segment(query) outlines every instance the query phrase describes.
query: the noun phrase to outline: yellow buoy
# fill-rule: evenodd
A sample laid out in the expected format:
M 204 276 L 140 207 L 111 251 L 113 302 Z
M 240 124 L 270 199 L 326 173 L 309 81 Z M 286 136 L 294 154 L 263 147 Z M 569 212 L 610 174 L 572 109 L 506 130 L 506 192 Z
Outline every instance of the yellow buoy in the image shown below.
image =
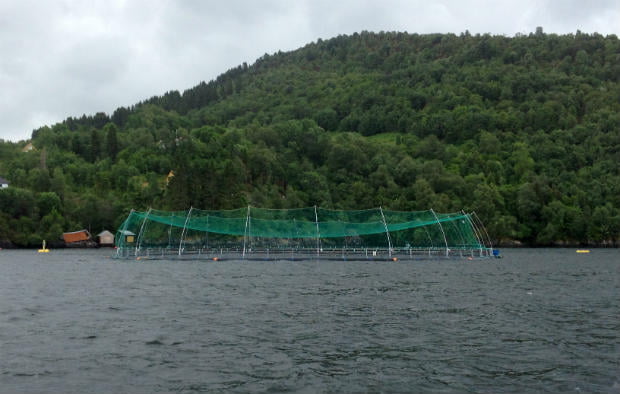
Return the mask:
M 42 243 L 42 248 L 38 250 L 38 253 L 48 253 L 49 251 L 50 250 L 46 248 L 46 242 L 44 239 Z

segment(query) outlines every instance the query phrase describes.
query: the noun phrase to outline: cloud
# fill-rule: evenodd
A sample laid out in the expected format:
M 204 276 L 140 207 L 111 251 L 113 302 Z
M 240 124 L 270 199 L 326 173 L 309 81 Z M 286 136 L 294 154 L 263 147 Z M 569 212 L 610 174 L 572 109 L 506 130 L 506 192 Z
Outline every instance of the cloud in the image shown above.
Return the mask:
M 616 0 L 589 1 L 585 0 L 457 1 L 386 0 L 381 2 L 366 0 L 307 0 L 303 1 L 267 0 L 252 3 L 242 0 L 213 1 L 120 0 L 83 2 L 75 0 L 52 2 L 23 0 L 18 2 L 0 2 L 0 84 L 0 138 L 7 140 L 28 139 L 33 129 L 61 121 L 69 116 L 113 111 L 120 106 L 127 106 L 170 90 L 183 90 L 217 77 L 221 73 L 244 62 L 250 64 L 265 53 L 293 50 L 313 41 L 361 31 L 406 31 L 411 33 L 460 32 L 503 34 L 528 33 L 543 25 L 545 32 L 568 33 L 578 30 L 606 34 L 619 33 L 620 6 Z

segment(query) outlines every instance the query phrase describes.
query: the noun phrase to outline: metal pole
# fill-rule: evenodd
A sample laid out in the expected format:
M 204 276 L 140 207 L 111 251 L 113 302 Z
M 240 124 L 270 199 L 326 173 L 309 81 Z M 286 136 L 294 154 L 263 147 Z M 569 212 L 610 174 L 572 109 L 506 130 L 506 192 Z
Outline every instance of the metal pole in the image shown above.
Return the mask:
M 186 233 L 187 227 L 187 225 L 190 219 L 191 214 L 193 207 L 190 207 L 190 209 L 187 215 L 181 235 L 179 244 L 178 255 L 181 256 L 182 252 L 183 241 Z
M 431 251 L 434 247 L 433 241 L 427 228 L 427 224 L 421 227 L 424 229 L 430 242 L 429 250 L 429 256 L 430 258 Z
M 480 238 L 477 230 L 470 217 L 470 214 L 467 214 L 462 210 L 463 215 L 465 215 L 470 225 L 478 243 L 480 253 L 480 257 L 482 257 L 483 252 L 482 250 L 483 244 Z
M 456 220 L 452 214 L 450 214 L 450 222 L 460 237 L 462 242 L 461 247 L 461 255 L 463 250 L 468 245 L 463 233 L 462 232 L 458 225 L 459 224 L 454 222 L 460 220 L 460 217 L 456 217 Z
M 489 248 L 491 251 L 492 253 L 493 246 L 492 248 L 492 243 L 488 233 L 484 225 L 478 216 L 475 212 L 472 212 L 473 217 L 476 219 L 482 228 L 484 232 L 484 234 L 486 234 L 487 239 L 489 243 Z
M 316 229 L 317 237 L 317 257 L 321 256 L 320 255 L 320 232 L 318 218 L 317 207 L 316 205 L 314 206 L 315 216 Z
M 298 246 L 298 231 L 297 227 L 296 220 L 297 219 L 293 218 L 293 227 L 295 230 L 295 237 L 291 239 L 293 239 L 293 241 L 291 243 L 291 259 L 295 258 L 294 257 L 294 249 L 297 244 Z
M 243 250 L 242 254 L 242 258 L 245 259 L 246 249 L 246 244 L 248 235 L 248 231 L 250 216 L 250 205 L 248 205 L 244 234 Z
M 427 227 L 426 229 L 426 225 L 425 225 L 423 226 L 422 226 L 425 231 L 428 238 L 430 242 L 430 246 L 429 247 L 430 249 L 434 248 L 434 245 L 431 237 L 429 233 Z
M 385 217 L 381 206 L 379 209 L 380 211 L 383 223 L 385 229 L 388 242 L 388 250 L 389 256 L 391 259 L 392 253 L 392 246 L 389 232 Z
M 144 230 L 147 219 L 149 215 L 153 208 L 149 208 L 142 223 L 141 227 L 136 244 L 135 253 L 136 256 L 141 248 L 141 246 L 143 235 Z
M 117 257 L 123 255 L 123 251 L 126 247 L 126 234 L 128 223 L 129 223 L 129 219 L 135 211 L 134 209 L 131 209 L 130 213 L 127 218 L 123 224 L 120 236 L 121 236 L 120 240 L 117 239 L 118 245 L 121 246 L 117 248 Z
M 442 226 L 436 214 L 432 208 L 430 210 L 433 214 L 435 218 L 437 223 L 439 226 L 443 236 L 446 248 L 446 257 L 450 256 L 449 255 L 449 249 L 446 236 Z

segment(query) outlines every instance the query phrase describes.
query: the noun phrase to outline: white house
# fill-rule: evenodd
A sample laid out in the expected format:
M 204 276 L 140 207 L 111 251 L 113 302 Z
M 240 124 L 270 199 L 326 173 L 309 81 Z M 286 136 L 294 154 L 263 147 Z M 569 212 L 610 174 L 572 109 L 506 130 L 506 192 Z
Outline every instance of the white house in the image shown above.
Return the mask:
M 97 235 L 99 241 L 99 245 L 102 246 L 113 246 L 114 244 L 114 234 L 106 230 L 103 231 Z
M 0 188 L 7 188 L 9 186 L 9 182 L 3 178 L 1 176 L 0 179 Z

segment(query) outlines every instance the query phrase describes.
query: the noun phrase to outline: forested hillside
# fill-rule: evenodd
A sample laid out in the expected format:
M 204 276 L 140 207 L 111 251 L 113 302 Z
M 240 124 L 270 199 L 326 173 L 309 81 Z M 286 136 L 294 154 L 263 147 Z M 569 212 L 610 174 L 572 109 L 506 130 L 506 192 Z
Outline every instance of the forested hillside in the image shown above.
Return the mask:
M 0 142 L 0 176 L 11 182 L 9 187 L 0 191 L 0 239 L 5 245 L 32 246 L 60 239 L 60 232 L 85 228 L 96 234 L 103 229 L 115 230 L 131 209 L 235 208 L 249 205 L 274 208 L 314 206 L 353 209 L 381 206 L 395 210 L 477 211 L 494 239 L 506 242 L 516 240 L 531 245 L 616 243 L 620 237 L 620 44 L 618 37 L 580 33 L 565 35 L 546 34 L 539 28 L 535 33 L 513 37 L 461 34 L 363 33 L 317 41 L 295 51 L 263 56 L 250 66 L 244 64 L 182 93 L 175 91 L 105 114 L 69 118 L 58 124 L 41 127 L 32 133 L 32 151 L 22 152 L 26 143 Z

